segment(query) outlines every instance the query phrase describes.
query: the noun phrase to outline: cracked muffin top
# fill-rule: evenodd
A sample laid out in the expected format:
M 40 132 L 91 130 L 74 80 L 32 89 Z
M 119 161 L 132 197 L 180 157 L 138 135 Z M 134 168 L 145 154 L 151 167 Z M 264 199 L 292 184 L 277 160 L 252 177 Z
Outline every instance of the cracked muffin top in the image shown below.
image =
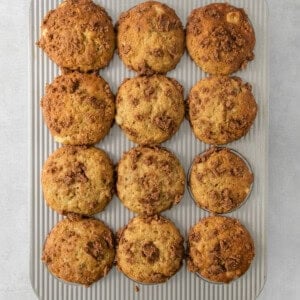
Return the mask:
M 102 222 L 98 220 L 89 218 L 82 218 L 75 216 L 71 218 L 66 218 L 59 222 L 51 231 L 48 235 L 45 242 L 42 256 L 42 260 L 53 275 L 63 280 L 88 286 L 95 282 L 106 275 L 113 265 L 115 255 L 114 238 L 112 231 Z
M 194 160 L 190 170 L 189 183 L 190 190 L 196 203 L 202 208 L 214 213 L 228 213 L 241 205 L 247 197 L 251 191 L 251 186 L 253 182 L 253 175 L 248 166 L 242 158 L 229 149 L 225 148 L 212 148 L 197 156 Z
M 179 231 L 171 221 L 159 215 L 150 217 L 140 216 L 131 219 L 125 227 L 118 232 L 118 241 L 116 259 L 118 269 L 131 279 L 143 283 L 161 283 L 166 281 L 180 269 L 184 253 L 183 238 Z
M 257 105 L 252 92 L 252 86 L 248 83 L 244 83 L 239 77 L 216 76 L 200 80 L 190 91 L 188 100 L 189 110 L 189 120 L 196 137 L 207 144 L 218 145 L 226 144 L 239 139 L 247 134 L 256 117 L 257 111 Z
M 43 189 L 44 198 L 47 204 L 53 209 L 59 213 L 64 214 L 71 213 L 75 213 L 83 215 L 93 215 L 103 210 L 111 199 L 113 194 L 114 186 L 113 169 L 113 165 L 109 157 L 104 151 L 94 147 L 76 146 L 63 146 L 57 150 L 48 158 L 43 167 L 41 180 Z
M 117 171 L 117 189 L 118 197 L 126 207 L 135 212 L 140 214 L 151 215 L 155 214 L 170 208 L 174 205 L 180 202 L 184 193 L 185 183 L 185 173 L 179 161 L 174 154 L 166 149 L 158 147 L 148 147 L 147 146 L 134 148 L 124 154 L 118 164 Z
M 113 56 L 115 48 L 115 35 L 113 25 L 111 19 L 103 8 L 97 5 L 90 0 L 66 0 L 55 9 L 49 12 L 43 20 L 41 28 L 41 37 L 37 45 L 57 64 L 62 68 L 70 70 L 75 70 L 83 72 L 96 71 L 107 66 Z
M 191 272 L 195 272 L 204 278 L 210 281 L 227 283 L 241 276 L 247 271 L 250 266 L 255 254 L 253 241 L 247 229 L 236 219 L 219 216 L 211 216 L 203 219 L 190 229 L 188 239 L 188 267 Z
M 168 78 L 162 75 L 154 75 L 152 76 L 143 76 L 127 79 L 120 86 L 117 94 L 116 103 L 117 110 L 116 119 L 116 123 L 119 125 L 130 140 L 138 144 L 145 145 L 157 145 L 171 138 L 177 131 L 184 118 L 185 110 L 183 95 L 183 87 L 174 79 Z
M 185 44 L 185 37 L 183 27 L 181 22 L 175 11 L 166 5 L 155 1 L 147 1 L 136 6 L 126 12 L 122 13 L 117 24 L 117 39 L 119 56 L 123 61 L 125 65 L 142 75 L 151 75 L 157 73 L 164 74 L 175 68 L 184 52 Z
M 218 75 L 228 75 L 246 67 L 248 62 L 254 59 L 254 49 L 256 40 L 254 30 L 244 10 L 225 3 L 214 3 L 193 10 L 188 18 L 186 40 L 186 46 L 191 57 L 199 67 L 209 74 Z
M 49 85 L 46 88 L 46 92 L 41 102 L 44 120 L 55 140 L 60 143 L 74 145 L 88 145 L 97 143 L 107 135 L 114 121 L 115 109 L 114 97 L 107 82 L 99 76 L 95 74 L 85 74 L 77 72 L 73 72 L 59 76 Z

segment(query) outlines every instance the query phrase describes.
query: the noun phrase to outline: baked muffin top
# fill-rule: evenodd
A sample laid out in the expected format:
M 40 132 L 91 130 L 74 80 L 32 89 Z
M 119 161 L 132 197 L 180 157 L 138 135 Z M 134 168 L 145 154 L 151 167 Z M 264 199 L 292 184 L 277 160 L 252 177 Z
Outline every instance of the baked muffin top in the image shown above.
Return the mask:
M 73 219 L 67 218 L 59 222 L 50 232 L 45 242 L 42 256 L 42 260 L 52 274 L 61 279 L 70 282 L 89 286 L 107 274 L 113 265 L 115 255 L 114 238 L 110 229 L 101 221 L 94 219 L 82 219 L 77 216 Z
M 110 129 L 113 123 L 115 111 L 115 107 L 114 96 L 111 91 L 109 86 L 104 79 L 95 74 L 85 74 L 77 72 L 73 72 L 59 76 L 49 85 L 46 88 L 46 92 L 41 102 L 44 119 L 49 129 L 55 140 L 63 144 L 80 145 L 86 145 L 95 144 L 106 136 Z
M 115 35 L 113 25 L 111 19 L 103 8 L 97 5 L 90 0 L 65 0 L 55 10 L 51 10 L 43 20 L 41 28 L 41 37 L 37 45 L 43 49 L 52 60 L 62 68 L 84 72 L 92 71 L 96 71 L 107 66 L 113 56 L 115 47 Z
M 241 68 L 245 68 L 248 62 L 254 59 L 254 49 L 256 40 L 254 30 L 244 10 L 225 3 L 214 3 L 193 10 L 188 19 L 187 27 L 186 46 L 191 57 L 196 63 L 200 67 L 206 72 L 215 75 L 228 75 L 237 71 Z
M 189 245 L 188 262 L 188 267 L 191 272 L 195 272 L 204 278 L 210 281 L 227 283 L 243 275 L 248 269 L 254 257 L 254 243 L 249 233 L 243 225 L 236 219 L 219 216 L 211 216 L 203 219 L 190 229 L 188 240 Z
M 189 108 L 189 118 L 193 131 L 197 138 L 206 143 L 216 145 L 226 144 L 238 139 L 247 134 L 256 117 L 257 111 L 257 105 L 254 98 L 251 85 L 249 83 L 245 83 L 238 77 L 216 76 L 200 80 L 190 91 L 188 100 Z
M 161 216 L 156 215 L 149 217 L 139 216 L 131 219 L 127 226 L 118 232 L 118 240 L 116 259 L 118 269 L 131 279 L 143 283 L 160 283 L 166 281 L 180 269 L 184 253 L 183 238 L 179 231 L 171 221 Z
M 133 148 L 124 154 L 118 164 L 117 171 L 117 190 L 118 196 L 124 205 L 131 210 L 137 213 L 151 215 L 165 210 L 170 208 L 175 204 L 179 203 L 184 193 L 185 181 L 185 173 L 179 161 L 174 154 L 164 148 L 156 147 L 144 147 Z
M 191 193 L 196 203 L 202 208 L 214 213 L 226 213 L 231 211 L 240 206 L 247 197 L 251 191 L 251 186 L 253 182 L 253 174 L 244 160 L 238 155 L 231 150 L 226 148 L 212 148 L 197 156 L 194 160 L 190 170 L 189 183 Z
M 156 1 L 147 1 L 132 8 L 126 12 L 122 13 L 119 19 L 117 27 L 117 34 L 118 52 L 125 65 L 142 75 L 151 75 L 155 73 L 165 73 L 175 68 L 184 52 L 185 44 L 185 37 L 182 24 L 175 11 L 166 5 Z
M 114 187 L 113 165 L 107 154 L 102 150 L 93 147 L 77 146 L 63 146 L 57 150 L 48 158 L 43 167 L 41 180 L 42 182 L 43 192 L 46 203 L 53 209 L 59 213 L 65 214 L 70 213 L 75 213 L 83 215 L 93 215 L 103 210 L 111 199 L 113 195 Z
M 145 145 L 152 145 L 159 144 L 171 138 L 177 131 L 180 125 L 183 120 L 185 111 L 182 86 L 174 79 L 168 78 L 162 75 L 155 75 L 151 76 L 144 76 L 127 79 L 123 82 L 119 88 L 116 101 L 117 111 L 116 118 L 116 122 L 122 129 L 130 140 L 138 144 Z

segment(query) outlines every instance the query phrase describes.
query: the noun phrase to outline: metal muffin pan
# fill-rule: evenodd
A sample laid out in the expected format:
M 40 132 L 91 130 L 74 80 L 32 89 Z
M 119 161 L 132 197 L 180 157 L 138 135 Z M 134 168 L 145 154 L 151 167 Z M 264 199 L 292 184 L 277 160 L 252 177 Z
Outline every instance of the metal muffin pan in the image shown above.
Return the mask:
M 30 220 L 31 243 L 30 266 L 30 275 L 32 286 L 39 299 L 64 300 L 96 300 L 100 299 L 113 300 L 117 299 L 170 300 L 196 299 L 215 300 L 254 300 L 262 289 L 266 278 L 266 216 L 268 193 L 268 106 L 269 98 L 268 8 L 265 0 L 226 0 L 231 4 L 245 9 L 254 27 L 257 41 L 255 51 L 255 60 L 248 65 L 247 69 L 234 74 L 251 84 L 259 108 L 257 117 L 253 126 L 247 136 L 226 146 L 236 150 L 245 157 L 251 166 L 255 177 L 255 183 L 248 201 L 238 209 L 226 215 L 238 218 L 246 227 L 254 239 L 256 255 L 250 268 L 244 276 L 228 284 L 215 284 L 202 280 L 196 274 L 188 272 L 185 265 L 167 283 L 155 285 L 140 285 L 113 268 L 106 277 L 88 288 L 63 282 L 51 275 L 41 261 L 41 254 L 44 241 L 49 231 L 62 217 L 47 207 L 43 199 L 40 181 L 40 174 L 43 164 L 49 155 L 57 149 L 60 145 L 54 141 L 44 123 L 40 107 L 40 100 L 44 92 L 46 84 L 51 82 L 59 73 L 59 69 L 35 44 L 40 35 L 40 25 L 43 18 L 48 11 L 57 7 L 61 0 L 34 0 L 31 4 L 30 14 L 29 67 L 30 145 L 30 193 L 29 198 L 31 215 Z M 194 136 L 187 120 L 181 126 L 179 132 L 169 141 L 162 145 L 176 154 L 187 173 L 195 156 L 209 148 L 209 146 L 197 140 Z M 172 220 L 186 239 L 189 228 L 209 213 L 197 207 L 186 188 L 185 195 L 179 204 L 163 214 Z M 185 87 L 185 96 L 196 82 L 206 76 L 185 53 L 176 69 L 167 74 L 176 79 Z M 115 124 L 107 137 L 96 146 L 106 150 L 116 164 L 123 152 L 135 146 L 125 136 Z M 124 225 L 134 216 L 115 196 L 104 212 L 96 215 L 115 231 Z M 135 73 L 127 69 L 116 54 L 108 67 L 99 73 L 108 82 L 115 93 L 125 77 L 134 77 Z M 162 0 L 176 10 L 184 25 L 192 9 L 214 2 L 210 0 Z M 105 8 L 116 23 L 120 13 L 143 1 L 129 0 L 93 0 Z M 137 284 L 140 292 L 134 291 Z

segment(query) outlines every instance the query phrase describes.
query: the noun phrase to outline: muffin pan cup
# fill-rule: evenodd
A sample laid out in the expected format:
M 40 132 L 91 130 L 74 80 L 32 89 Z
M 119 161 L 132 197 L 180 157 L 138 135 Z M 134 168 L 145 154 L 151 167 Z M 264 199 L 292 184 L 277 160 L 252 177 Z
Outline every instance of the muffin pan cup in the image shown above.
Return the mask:
M 192 167 L 192 163 L 191 165 L 187 175 L 187 188 L 191 198 L 194 200 L 196 206 L 200 207 L 199 208 L 204 210 L 208 212 L 209 213 L 219 215 L 225 215 L 235 211 L 242 207 L 246 202 L 249 198 L 252 192 L 253 186 L 255 182 L 255 174 L 253 174 L 254 176 L 254 180 L 250 186 L 249 191 L 247 195 L 243 201 L 236 207 L 229 211 L 223 213 L 219 213 L 213 212 L 208 209 L 199 206 L 196 201 L 190 187 L 190 175 Z M 251 173 L 253 173 L 253 171 L 249 163 L 244 156 L 243 157 L 240 153 L 233 149 L 226 147 L 221 147 L 219 146 L 215 148 L 222 149 L 227 148 L 229 151 L 235 154 L 242 159 L 248 168 Z M 199 155 L 204 154 L 205 150 L 204 152 L 199 154 Z

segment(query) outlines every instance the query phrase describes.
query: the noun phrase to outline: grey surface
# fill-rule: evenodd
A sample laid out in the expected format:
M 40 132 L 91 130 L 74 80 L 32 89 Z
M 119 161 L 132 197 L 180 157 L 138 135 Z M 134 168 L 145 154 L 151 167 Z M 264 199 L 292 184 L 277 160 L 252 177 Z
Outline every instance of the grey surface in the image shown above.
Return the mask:
M 299 235 L 300 221 L 299 215 L 300 205 L 299 197 L 300 175 L 300 133 L 300 86 L 299 82 L 300 72 L 300 0 L 269 0 L 270 12 L 271 62 L 270 125 L 270 172 L 269 223 L 269 240 L 268 279 L 264 290 L 259 299 L 263 300 L 300 299 L 300 257 L 299 253 L 300 243 Z M 0 148 L 0 198 L 1 212 L 0 225 L 2 229 L 0 236 L 0 260 L 1 264 L 0 275 L 0 300 L 35 299 L 29 283 L 29 266 L 28 262 L 29 252 L 29 232 L 28 217 L 29 211 L 28 186 L 28 135 L 27 85 L 28 87 L 27 68 L 28 11 L 29 2 L 18 0 L 0 2 L 0 34 L 1 38 L 0 47 L 0 98 L 0 135 L 2 144 Z

